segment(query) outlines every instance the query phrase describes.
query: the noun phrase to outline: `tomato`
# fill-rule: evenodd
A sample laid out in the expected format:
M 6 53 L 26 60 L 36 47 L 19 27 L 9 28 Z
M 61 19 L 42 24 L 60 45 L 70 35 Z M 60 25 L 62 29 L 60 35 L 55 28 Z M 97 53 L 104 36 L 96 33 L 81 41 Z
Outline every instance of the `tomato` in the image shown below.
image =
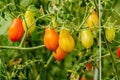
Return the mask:
M 113 28 L 107 28 L 105 31 L 105 35 L 108 42 L 112 42 L 113 39 L 114 41 L 115 35 L 115 29 Z
M 62 30 L 60 31 L 59 40 L 59 46 L 66 52 L 70 52 L 74 49 L 75 43 L 73 38 L 67 30 Z
M 44 38 L 44 45 L 45 45 L 47 49 L 52 50 L 56 50 L 57 49 L 59 45 L 58 44 L 59 37 L 58 34 L 54 29 L 50 28 L 46 28 Z
M 21 40 L 22 37 L 24 33 L 24 30 L 22 24 L 22 20 L 19 18 L 15 18 L 11 24 L 8 29 L 8 36 L 11 41 L 14 42 Z
M 79 80 L 87 80 L 85 76 L 86 75 L 82 75 L 81 79 Z
M 91 71 L 92 67 L 92 65 L 89 61 L 86 65 L 86 69 L 87 71 Z
M 59 46 L 56 51 L 55 53 L 53 50 L 53 55 L 56 60 L 59 61 L 63 60 L 65 58 L 66 54 L 65 50 L 64 52 Z
M 87 20 L 88 27 L 93 30 L 94 30 L 99 26 L 99 22 L 98 13 L 97 15 L 96 11 L 93 11 L 90 15 Z
M 118 57 L 120 60 L 120 47 L 119 47 L 117 53 L 118 53 Z
M 27 34 L 31 34 L 34 30 L 36 26 L 34 15 L 35 14 L 31 11 L 26 11 L 24 16 L 25 18 L 25 20 L 23 20 L 23 24 L 24 30 L 26 30 L 28 26 L 28 29 Z M 25 22 L 26 20 L 26 24 Z M 27 23 L 27 27 L 26 25 Z
M 83 30 L 81 33 L 81 40 L 83 47 L 84 45 L 86 49 L 89 49 L 93 44 L 93 36 L 91 31 L 89 30 Z

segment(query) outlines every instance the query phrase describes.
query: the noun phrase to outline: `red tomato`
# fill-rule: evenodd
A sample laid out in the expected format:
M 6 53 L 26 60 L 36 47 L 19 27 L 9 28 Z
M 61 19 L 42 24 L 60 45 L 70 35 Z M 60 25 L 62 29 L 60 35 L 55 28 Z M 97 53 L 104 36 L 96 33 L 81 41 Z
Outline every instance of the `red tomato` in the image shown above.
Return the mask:
M 15 18 L 11 24 L 8 29 L 8 36 L 12 42 L 15 42 L 21 40 L 22 37 L 24 33 L 24 30 L 22 24 L 22 20 L 19 18 Z
M 117 53 L 118 53 L 118 57 L 120 60 L 120 47 L 119 47 Z
M 92 69 L 92 65 L 89 61 L 86 65 L 86 70 L 89 71 Z
M 60 61 L 64 59 L 66 55 L 66 52 L 64 51 L 59 47 L 58 47 L 55 53 L 53 50 L 53 55 L 56 60 Z
M 50 28 L 46 28 L 44 38 L 44 45 L 45 45 L 47 49 L 51 50 L 55 50 L 54 51 L 58 48 L 58 41 L 59 37 L 58 34 L 54 29 Z

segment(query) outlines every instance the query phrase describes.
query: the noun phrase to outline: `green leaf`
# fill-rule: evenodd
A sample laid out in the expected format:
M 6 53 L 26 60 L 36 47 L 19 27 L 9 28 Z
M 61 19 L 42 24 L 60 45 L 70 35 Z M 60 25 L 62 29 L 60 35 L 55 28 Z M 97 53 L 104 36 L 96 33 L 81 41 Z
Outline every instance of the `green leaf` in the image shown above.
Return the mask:
M 9 26 L 12 21 L 12 15 L 11 17 L 10 13 L 6 12 L 3 14 L 5 14 L 5 18 L 2 18 L 0 15 L 0 35 L 6 35 L 7 34 L 7 30 Z

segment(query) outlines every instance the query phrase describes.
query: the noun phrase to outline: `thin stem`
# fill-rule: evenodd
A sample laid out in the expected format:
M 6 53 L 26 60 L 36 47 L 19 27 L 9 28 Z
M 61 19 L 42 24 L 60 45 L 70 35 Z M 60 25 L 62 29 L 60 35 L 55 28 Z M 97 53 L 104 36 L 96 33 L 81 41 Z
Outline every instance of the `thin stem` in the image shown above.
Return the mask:
M 46 45 L 39 45 L 41 46 L 30 47 L 26 48 L 28 47 L 23 48 L 25 47 L 20 47 L 8 46 L 0 46 L 1 49 L 8 49 L 21 50 L 32 50 L 41 48 L 45 46 Z
M 78 30 L 81 28 L 87 19 L 89 17 L 90 13 L 87 14 L 88 9 L 87 8 L 83 19 L 81 24 L 78 28 Z
M 109 52 L 108 54 L 106 54 L 102 56 L 101 57 L 101 58 L 105 58 L 111 55 L 110 54 Z
M 22 45 L 25 39 L 27 32 L 26 30 L 25 33 L 26 34 L 24 34 L 22 39 L 19 45 L 19 47 L 22 47 Z
M 46 68 L 50 63 L 52 61 L 53 57 L 53 55 L 51 55 L 44 67 Z
M 119 17 L 120 15 L 120 13 L 114 9 L 111 11 L 113 11 L 117 14 L 118 14 Z
M 77 71 L 80 67 L 81 66 L 87 64 L 87 63 L 93 61 L 97 61 L 95 60 L 99 58 L 94 57 L 96 58 L 91 59 L 87 61 L 81 62 L 83 63 L 80 63 L 81 59 L 78 60 L 74 65 L 72 69 L 73 72 Z M 76 65 L 77 67 L 79 64 L 79 68 L 76 69 Z M 96 66 L 96 67 L 99 71 L 99 67 Z
M 1 9 L 0 8 L 0 12 L 1 12 L 9 6 L 15 5 L 12 3 L 10 3 L 6 5 Z
M 24 34 L 22 39 L 19 45 L 19 47 L 21 47 L 26 37 L 28 29 L 25 31 L 25 34 Z M 45 17 L 46 16 L 48 15 L 44 15 L 40 17 L 38 17 L 29 27 L 26 22 L 26 20 L 25 23 L 27 27 L 28 28 L 28 27 L 31 28 L 31 27 L 35 22 L 41 18 Z M 23 16 L 24 21 L 25 19 Z

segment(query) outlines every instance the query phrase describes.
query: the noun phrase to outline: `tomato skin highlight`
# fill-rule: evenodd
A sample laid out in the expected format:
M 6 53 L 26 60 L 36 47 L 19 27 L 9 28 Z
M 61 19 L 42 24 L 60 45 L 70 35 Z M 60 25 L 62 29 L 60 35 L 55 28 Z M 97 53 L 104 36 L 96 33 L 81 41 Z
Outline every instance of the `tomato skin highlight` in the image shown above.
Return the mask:
M 120 60 L 120 47 L 119 47 L 117 53 L 118 53 L 118 57 Z
M 44 41 L 44 45 L 45 45 L 47 49 L 55 51 L 58 47 L 59 46 L 58 42 L 59 38 L 58 34 L 54 29 L 50 28 L 46 28 L 45 30 Z
M 15 18 L 11 24 L 8 29 L 8 35 L 9 39 L 13 42 L 17 42 L 17 41 L 21 40 L 22 37 L 24 33 L 24 30 L 22 24 L 22 20 L 19 18 Z
M 93 11 L 89 17 L 88 16 L 87 23 L 89 28 L 93 30 L 97 30 L 95 29 L 97 28 L 99 24 L 99 20 L 98 15 L 96 11 Z M 95 27 L 94 28 L 94 26 L 95 26 Z
M 105 31 L 105 35 L 108 42 L 112 42 L 113 39 L 114 41 L 115 35 L 115 29 L 113 28 L 107 28 Z
M 66 52 L 70 52 L 74 49 L 75 43 L 73 38 L 67 30 L 62 30 L 60 31 L 59 40 L 59 46 Z
M 87 49 L 89 49 L 93 44 L 93 40 L 94 42 L 92 32 L 89 30 L 83 30 L 81 33 L 81 41 L 83 46 Z
M 64 51 L 59 47 L 58 47 L 55 53 L 54 51 L 52 52 L 54 57 L 57 61 L 60 61 L 64 59 L 66 55 L 66 52 Z

